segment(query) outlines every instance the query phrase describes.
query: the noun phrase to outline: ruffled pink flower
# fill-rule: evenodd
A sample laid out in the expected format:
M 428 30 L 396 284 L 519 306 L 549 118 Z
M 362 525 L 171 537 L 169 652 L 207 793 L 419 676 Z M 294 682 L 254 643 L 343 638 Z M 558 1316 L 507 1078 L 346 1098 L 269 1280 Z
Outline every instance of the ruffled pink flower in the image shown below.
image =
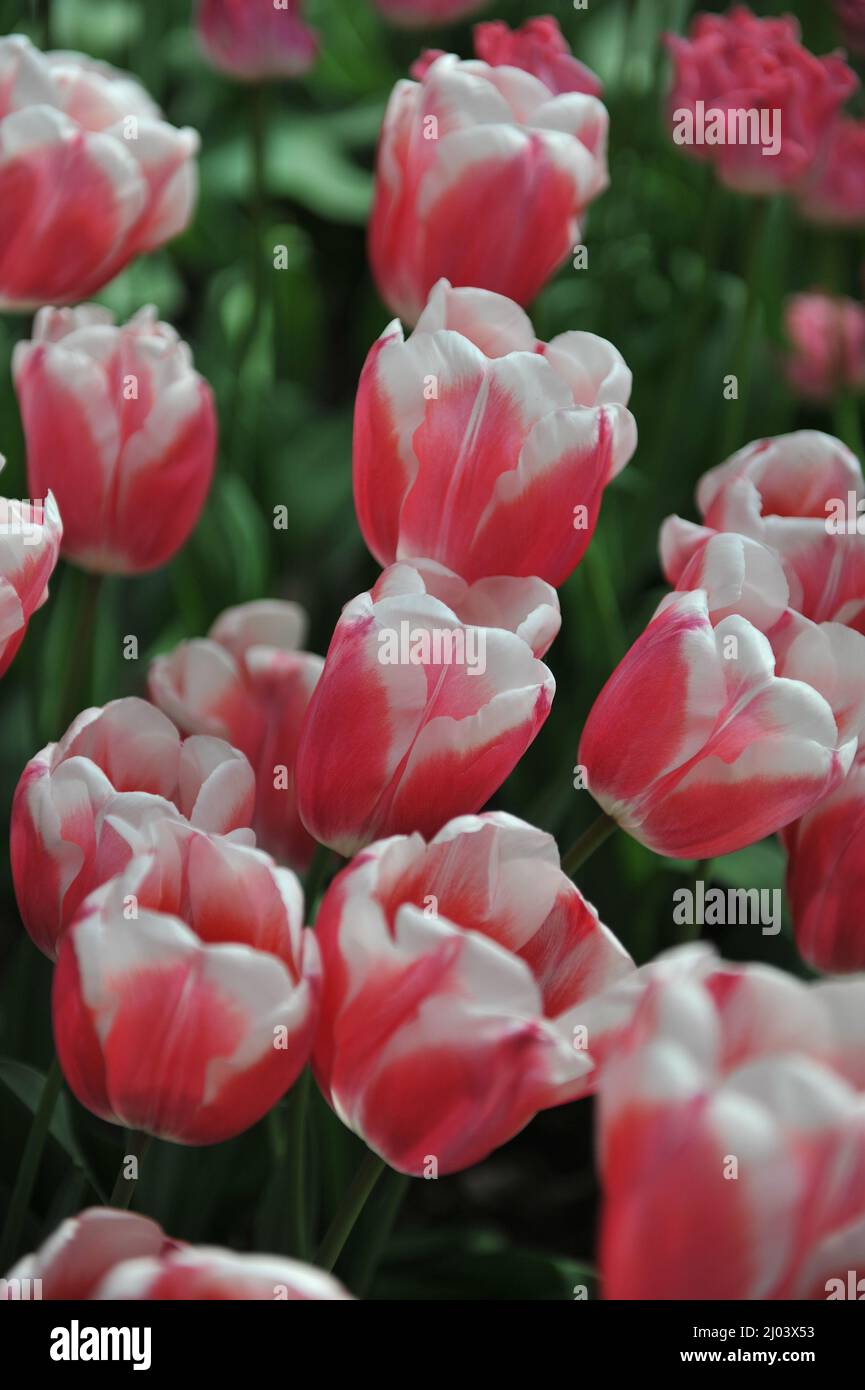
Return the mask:
M 553 838 L 510 816 L 494 813 L 456 818 L 426 844 L 420 835 L 390 838 L 366 849 L 332 882 L 316 921 L 325 968 L 325 990 L 314 1061 L 317 1078 L 340 1117 L 395 1169 L 417 1175 L 438 1176 L 478 1162 L 522 1129 L 539 1110 L 570 1101 L 594 1088 L 597 1080 L 591 1045 L 583 1036 L 582 1015 L 587 1000 L 634 970 L 630 958 L 561 869 Z
M 550 16 L 536 16 L 525 21 L 521 27 L 512 30 L 502 20 L 476 24 L 474 31 L 475 56 L 490 65 L 515 67 L 533 74 L 553 93 L 581 92 L 600 97 L 603 89 L 600 80 L 592 71 L 573 56 L 556 19 Z
M 184 230 L 192 214 L 197 192 L 197 133 L 169 125 L 142 87 L 131 76 L 80 54 L 65 52 L 40 53 L 24 36 L 0 38 L 0 308 L 27 310 L 47 303 L 67 304 L 93 294 L 115 276 L 134 256 L 155 249 Z
M 835 227 L 859 227 L 865 225 L 865 121 L 839 117 L 831 126 L 822 144 L 818 158 L 801 192 L 798 202 L 800 213 L 812 222 Z
M 432 558 L 471 581 L 492 575 L 536 576 L 560 586 L 580 561 L 593 535 L 605 486 L 624 468 L 636 448 L 636 425 L 627 407 L 632 376 L 619 351 L 604 339 L 586 332 L 568 331 L 545 343 L 537 341 L 530 320 L 514 302 L 486 291 L 452 287 L 443 280 L 435 286 L 413 333 L 406 341 L 399 321 L 390 324 L 368 354 L 356 397 L 353 460 L 355 504 L 364 538 L 381 565 L 415 557 Z
M 308 70 L 317 56 L 319 44 L 318 34 L 303 21 L 301 0 L 200 0 L 197 18 L 198 36 L 205 56 L 216 69 L 238 80 L 255 82 L 271 79 L 297 77 Z
M 790 297 L 785 307 L 785 328 L 791 347 L 786 364 L 787 378 L 794 390 L 805 398 L 823 401 L 846 391 L 857 391 L 865 388 L 865 307 L 854 300 L 813 292 Z

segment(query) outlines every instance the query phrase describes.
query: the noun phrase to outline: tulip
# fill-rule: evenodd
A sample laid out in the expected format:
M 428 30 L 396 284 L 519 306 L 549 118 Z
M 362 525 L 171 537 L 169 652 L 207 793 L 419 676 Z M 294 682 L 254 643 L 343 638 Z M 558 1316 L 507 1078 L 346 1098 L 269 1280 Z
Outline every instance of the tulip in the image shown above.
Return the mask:
M 504 294 L 523 305 L 533 298 L 574 249 L 585 208 L 607 187 L 606 142 L 608 118 L 603 103 L 583 90 L 560 92 L 529 71 L 477 60 L 462 62 L 455 55 L 430 53 L 412 68 L 417 81 L 398 81 L 388 104 L 379 145 L 369 246 L 372 269 L 382 297 L 392 310 L 411 324 L 417 319 L 434 284 L 443 276 L 456 286 L 472 286 Z M 519 207 L 519 214 L 502 221 L 501 207 Z
M 722 183 L 741 192 L 759 194 L 795 190 L 812 170 L 828 130 L 843 103 L 859 82 L 840 54 L 817 58 L 801 45 L 798 21 L 792 17 L 758 19 L 747 6 L 736 5 L 722 15 L 700 13 L 692 20 L 688 38 L 666 37 L 673 64 L 673 81 L 667 104 L 675 141 L 694 159 L 710 162 Z M 756 132 L 760 138 L 738 139 L 736 130 L 729 130 L 728 112 L 768 112 L 772 128 Z M 724 142 L 710 143 L 709 118 L 718 110 L 725 116 Z M 702 131 L 701 111 L 708 127 Z
M 801 192 L 798 202 L 799 212 L 810 221 L 830 227 L 862 227 L 865 223 L 865 121 L 839 118 L 831 126 L 821 147 L 819 157 Z
M 48 582 L 57 564 L 63 528 L 54 496 L 50 491 L 44 500 L 10 500 L 0 497 L 0 677 L 6 672 L 21 645 L 31 616 L 48 599 Z M 0 471 L 6 461 L 0 455 Z
M 806 812 L 841 781 L 851 765 L 865 718 L 865 637 L 839 624 L 816 625 L 789 609 L 775 622 L 770 597 L 763 598 L 773 619 L 772 640 L 730 606 L 729 586 L 715 578 L 711 591 L 703 588 L 670 595 L 612 674 L 596 700 L 585 725 L 578 756 L 592 794 L 608 815 L 648 848 L 666 856 L 701 859 L 728 853 L 768 836 Z M 646 708 L 653 709 L 651 731 L 646 730 Z
M 298 650 L 306 630 L 306 614 L 294 603 L 263 600 L 229 609 L 213 624 L 207 639 L 186 642 L 153 662 L 148 677 L 150 698 L 186 734 L 207 734 L 222 738 L 246 755 L 256 772 L 256 803 L 252 823 L 259 846 L 299 871 L 309 866 L 315 844 L 302 825 L 296 807 L 295 764 L 301 723 L 324 662 L 320 657 Z
M 316 839 L 347 856 L 376 838 L 416 830 L 430 836 L 454 815 L 479 810 L 510 773 L 547 718 L 556 684 L 538 657 L 555 635 L 560 621 L 556 592 L 538 580 L 497 579 L 470 586 L 436 566 L 414 567 L 404 564 L 386 569 L 374 588 L 346 604 L 333 636 L 320 680 L 313 693 L 302 728 L 296 766 L 298 808 L 305 827 Z
M 351 1297 L 337 1281 L 322 1271 L 282 1256 L 240 1254 L 224 1249 L 191 1246 L 167 1237 L 156 1222 L 131 1212 L 109 1208 L 90 1208 L 62 1222 L 38 1250 L 22 1258 L 8 1274 L 5 1293 L 0 1287 L 0 1299 L 12 1297 L 7 1286 L 14 1281 L 37 1280 L 41 1298 L 49 1301 L 154 1300 L 343 1300 Z
M 26 764 L 13 798 L 10 843 L 13 880 L 21 918 L 34 943 L 48 956 L 55 957 L 60 938 L 85 895 L 123 867 L 134 853 L 148 847 L 161 820 L 188 820 L 193 826 L 218 833 L 240 833 L 251 821 L 255 778 L 244 756 L 218 739 L 196 736 L 183 742 L 168 718 L 143 700 L 126 698 L 80 713 L 58 743 L 47 745 Z
M 273 79 L 297 77 L 308 70 L 318 54 L 318 35 L 302 20 L 300 0 L 201 0 L 197 16 L 198 35 L 205 57 L 215 69 L 237 80 L 255 82 Z
M 342 1120 L 394 1168 L 413 1175 L 437 1176 L 476 1164 L 522 1129 L 539 1110 L 570 1101 L 594 1088 L 595 1068 L 581 1025 L 584 1002 L 633 970 L 630 958 L 560 868 L 553 838 L 511 816 L 497 812 L 454 819 L 427 844 L 420 835 L 391 837 L 366 849 L 330 884 L 316 921 L 326 978 L 313 1065 L 321 1087 Z
M 394 26 L 409 29 L 449 24 L 472 15 L 486 6 L 490 0 L 373 0 L 376 9 Z
M 632 376 L 619 352 L 608 341 L 586 332 L 566 332 L 545 343 L 539 342 L 525 313 L 500 295 L 437 283 L 411 337 L 405 341 L 399 320 L 390 325 L 371 349 L 363 370 L 356 399 L 353 460 L 356 511 L 367 545 L 381 565 L 413 557 L 430 557 L 471 581 L 494 575 L 537 576 L 558 587 L 584 555 L 595 527 L 605 486 L 624 468 L 636 448 L 636 424 L 627 408 Z
M 865 984 L 861 981 L 808 985 L 764 965 L 733 966 L 692 950 L 660 959 L 644 971 L 635 1009 L 600 1074 L 599 1153 L 604 1193 L 599 1264 L 604 1296 L 616 1300 L 785 1300 L 838 1298 L 837 1285 L 864 1255 L 865 1200 L 861 1178 L 865 1157 L 862 1105 L 865 1082 Z
M 602 96 L 602 84 L 593 72 L 573 56 L 555 18 L 548 16 L 537 16 L 527 19 L 519 29 L 511 30 L 505 22 L 495 21 L 475 25 L 474 44 L 477 57 L 492 66 L 506 66 L 518 68 L 533 74 L 555 95 L 571 92 L 582 92 L 597 97 Z
M 16 345 L 12 368 L 26 437 L 29 487 L 39 497 L 52 487 L 64 521 L 63 554 L 82 568 L 99 573 L 137 574 L 165 564 L 188 538 L 200 514 L 211 483 L 216 447 L 216 417 L 211 389 L 193 368 L 190 351 L 169 325 L 157 322 L 153 308 L 141 310 L 124 326 L 116 327 L 110 311 L 91 305 L 65 310 L 43 309 L 36 317 L 32 340 Z
M 39 53 L 24 36 L 0 38 L 0 308 L 24 311 L 46 303 L 67 304 L 93 294 L 115 276 L 134 256 L 154 249 L 183 231 L 190 220 L 197 192 L 196 165 L 198 134 L 187 128 L 178 130 L 161 119 L 159 110 L 136 80 L 104 63 L 70 52 Z
M 785 326 L 791 349 L 786 365 L 787 378 L 794 390 L 805 398 L 824 401 L 847 390 L 856 391 L 865 388 L 865 307 L 853 300 L 816 292 L 789 297 L 785 309 Z
M 804 960 L 817 970 L 835 974 L 865 971 L 865 758 L 861 752 L 850 771 L 839 787 L 783 833 L 788 856 L 787 893 L 798 948 Z
M 321 976 L 314 934 L 303 927 L 303 895 L 297 878 L 258 850 L 185 826 L 162 825 L 158 846 L 130 860 L 124 870 L 88 896 L 61 940 L 54 979 L 53 1017 L 58 1059 L 70 1088 L 83 1105 L 105 1120 L 187 1144 L 210 1144 L 235 1136 L 260 1119 L 292 1085 L 311 1055 Z
M 865 505 L 865 486 L 858 460 L 840 441 L 815 431 L 802 431 L 749 444 L 726 462 L 705 474 L 697 487 L 697 502 L 705 525 L 700 527 L 676 517 L 668 518 L 661 531 L 661 558 L 666 577 L 676 585 L 695 548 L 713 531 L 735 531 L 753 538 L 774 551 L 781 560 L 789 587 L 790 605 L 815 622 L 836 621 L 865 632 L 865 521 L 860 532 L 857 508 Z

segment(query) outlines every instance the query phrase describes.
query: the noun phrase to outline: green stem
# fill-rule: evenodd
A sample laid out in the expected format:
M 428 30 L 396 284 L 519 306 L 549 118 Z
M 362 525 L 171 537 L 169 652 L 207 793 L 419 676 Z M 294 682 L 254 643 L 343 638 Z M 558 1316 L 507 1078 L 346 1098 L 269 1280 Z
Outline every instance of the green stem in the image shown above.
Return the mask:
M 99 574 L 87 573 L 79 576 L 70 568 L 69 575 L 76 575 L 76 580 L 81 586 L 78 604 L 75 633 L 59 713 L 59 733 L 65 731 L 76 715 L 89 704 L 93 640 L 94 636 L 103 576 Z
M 581 867 L 602 843 L 611 836 L 618 827 L 617 822 L 603 811 L 562 857 L 562 869 L 570 878 Z
M 340 861 L 338 856 L 326 845 L 318 844 L 304 880 L 304 894 L 308 917 L 311 918 L 316 904 L 316 900 L 323 892 L 328 879 L 328 875 L 332 860 Z
M 56 1056 L 46 1076 L 38 1106 L 34 1114 L 12 1194 L 0 1246 L 0 1274 L 5 1273 L 19 1253 L 20 1240 L 26 1215 L 34 1188 L 44 1148 L 58 1098 L 62 1088 L 63 1078 Z
M 729 401 L 720 455 L 722 460 L 731 455 L 741 442 L 740 435 L 742 424 L 746 422 L 749 387 L 748 379 L 753 341 L 755 336 L 760 302 L 760 274 L 772 202 L 766 197 L 757 198 L 752 216 L 745 259 L 745 301 L 735 345 L 733 373 L 736 377 L 737 393 L 735 400 Z
M 332 1271 L 358 1219 L 368 1198 L 385 1169 L 385 1162 L 377 1155 L 368 1150 L 339 1206 L 315 1256 L 315 1263 L 324 1270 Z
M 241 415 L 240 406 L 249 357 L 254 350 L 264 312 L 266 278 L 264 260 L 264 234 L 266 223 L 267 192 L 266 151 L 267 117 L 267 93 L 265 84 L 259 82 L 249 93 L 249 147 L 252 172 L 252 185 L 250 206 L 251 218 L 251 266 L 252 306 L 249 318 L 240 340 L 236 362 L 232 410 L 234 436 L 231 454 L 232 462 L 239 457 L 238 432 Z
M 130 1207 L 140 1177 L 126 1178 L 123 1172 L 128 1156 L 134 1156 L 137 1160 L 138 1175 L 151 1141 L 152 1136 L 129 1130 L 127 1141 L 128 1152 L 124 1156 L 110 1198 L 111 1207 L 125 1210 Z
M 352 1285 L 353 1290 L 359 1298 L 366 1298 L 393 1230 L 398 1215 L 411 1181 L 408 1175 L 389 1170 L 383 1179 L 387 1186 L 383 1201 L 379 1207 L 377 1223 L 360 1261 L 356 1264 Z
M 834 426 L 836 434 L 851 450 L 861 462 L 865 462 L 865 443 L 862 431 L 861 398 L 846 391 L 836 398 L 834 404 Z
M 288 1140 L 285 1160 L 290 1166 L 290 1184 L 288 1222 L 289 1248 L 291 1253 L 301 1260 L 308 1260 L 309 1254 L 307 1184 L 307 1123 L 311 1077 L 309 1068 L 305 1068 L 288 1097 L 287 1132 Z

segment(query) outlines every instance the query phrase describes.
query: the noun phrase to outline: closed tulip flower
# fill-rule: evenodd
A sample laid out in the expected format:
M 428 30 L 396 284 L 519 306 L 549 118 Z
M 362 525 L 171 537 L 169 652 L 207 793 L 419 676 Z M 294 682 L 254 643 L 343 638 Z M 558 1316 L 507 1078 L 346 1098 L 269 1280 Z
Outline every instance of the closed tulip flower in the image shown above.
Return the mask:
M 608 341 L 587 332 L 566 332 L 546 343 L 539 342 L 526 315 L 512 300 L 482 290 L 452 287 L 444 279 L 435 286 L 413 333 L 406 341 L 398 320 L 387 328 L 368 355 L 356 397 L 353 460 L 356 511 L 369 548 L 382 565 L 413 557 L 432 558 L 471 581 L 494 575 L 537 576 L 555 586 L 563 583 L 585 553 L 596 524 L 605 487 L 625 467 L 636 447 L 636 423 L 627 408 L 632 376 L 619 352 Z
M 24 639 L 30 617 L 48 598 L 48 582 L 57 564 L 63 528 L 54 496 L 49 492 L 46 498 L 20 501 L 0 498 L 0 677 L 6 672 Z M 0 455 L 0 471 L 5 462 Z
M 723 14 L 699 14 L 693 19 L 687 38 L 669 35 L 667 41 L 673 65 L 673 80 L 667 103 L 674 140 L 690 157 L 711 163 L 721 182 L 738 191 L 757 195 L 797 189 L 813 169 L 829 129 L 844 101 L 858 85 L 856 75 L 839 54 L 818 58 L 801 45 L 799 23 L 794 17 L 758 18 L 746 5 L 735 5 Z M 732 112 L 768 113 L 769 128 L 747 129 L 744 137 L 730 122 Z M 708 125 L 721 112 L 721 140 Z
M 256 772 L 256 804 L 252 823 L 260 846 L 297 870 L 307 868 L 315 845 L 298 817 L 295 786 L 295 761 L 303 717 L 323 665 L 323 658 L 299 650 L 307 626 L 306 614 L 293 602 L 259 601 L 229 609 L 214 623 L 207 639 L 186 642 L 153 662 L 149 674 L 149 696 L 185 734 L 208 734 L 223 738 L 246 755 Z
M 251 823 L 255 776 L 243 755 L 220 740 L 196 736 L 183 742 L 170 720 L 145 701 L 129 697 L 80 714 L 58 743 L 48 745 L 29 761 L 18 783 L 13 801 L 10 836 L 12 871 L 19 911 L 32 940 L 46 955 L 55 956 L 61 936 L 85 895 L 123 867 L 134 853 L 148 845 L 159 822 L 167 817 L 218 833 L 239 833 Z
M 666 577 L 676 585 L 693 552 L 711 531 L 736 531 L 772 549 L 781 560 L 789 587 L 790 605 L 815 622 L 835 621 L 865 632 L 865 523 L 856 510 L 865 503 L 865 486 L 859 461 L 841 441 L 815 431 L 802 431 L 749 444 L 723 464 L 705 474 L 697 487 L 697 504 L 703 519 L 702 527 L 673 516 L 666 521 L 661 532 L 661 558 Z
M 803 958 L 815 969 L 833 974 L 865 971 L 865 757 L 862 752 L 839 787 L 783 833 L 788 856 L 787 893 L 797 946 Z
M 479 810 L 504 781 L 536 735 L 549 713 L 555 686 L 552 674 L 538 658 L 556 634 L 560 619 L 556 592 L 540 581 L 501 579 L 470 586 L 437 566 L 413 567 L 406 564 L 386 569 L 373 590 L 359 596 L 344 607 L 304 721 L 296 765 L 298 806 L 304 825 L 317 840 L 348 856 L 377 837 L 416 830 L 430 836 L 454 815 Z
M 823 226 L 856 228 L 865 225 L 865 121 L 839 117 L 832 125 L 821 147 L 819 156 L 801 192 L 798 202 L 799 211 L 808 220 Z
M 5 1298 L 11 1297 L 7 1286 L 15 1281 L 39 1281 L 40 1297 L 45 1300 L 86 1301 L 117 1300 L 153 1301 L 342 1300 L 351 1298 L 342 1285 L 319 1269 L 279 1256 L 263 1254 L 240 1254 L 224 1249 L 194 1246 L 168 1238 L 154 1220 L 130 1212 L 111 1208 L 90 1208 L 64 1221 L 35 1252 L 22 1258 L 8 1273 Z
M 390 838 L 365 850 L 332 883 L 322 903 L 316 927 L 324 959 L 325 989 L 314 1061 L 317 1079 L 340 1117 L 395 1169 L 416 1175 L 437 1176 L 477 1163 L 522 1129 L 539 1110 L 564 1103 L 592 1090 L 596 1082 L 591 1031 L 584 1037 L 581 1018 L 587 1000 L 633 970 L 630 958 L 561 869 L 553 838 L 506 814 L 492 813 L 455 819 L 426 844 L 420 835 Z
M 861 981 L 807 985 L 764 965 L 730 965 L 705 952 L 676 952 L 648 967 L 635 1011 L 602 1069 L 599 1105 L 599 1154 L 603 1191 L 600 1269 L 604 1297 L 614 1300 L 820 1300 L 849 1296 L 848 1270 L 862 1268 L 865 1246 L 863 1091 L 865 1087 L 865 984 Z
M 865 306 L 851 299 L 815 292 L 791 296 L 785 307 L 785 325 L 790 348 L 786 363 L 787 379 L 796 392 L 806 398 L 823 401 L 847 391 L 865 390 Z
M 806 812 L 841 781 L 851 765 L 865 718 L 865 638 L 840 624 L 814 624 L 789 609 L 776 621 L 777 606 L 764 594 L 765 613 L 772 625 L 772 640 L 731 605 L 730 585 L 714 574 L 712 586 L 670 595 L 612 674 L 594 704 L 585 725 L 578 756 L 592 794 L 610 816 L 645 846 L 670 857 L 705 858 L 732 852 L 771 834 Z M 654 711 L 650 737 L 644 724 L 647 701 Z M 756 602 L 750 581 L 746 586 L 747 603 Z
M 238 80 L 254 82 L 272 79 L 296 77 L 308 70 L 318 54 L 318 35 L 303 20 L 300 0 L 200 0 L 197 19 L 198 36 L 205 56 L 214 68 Z
M 61 941 L 54 978 L 53 1019 L 58 1058 L 70 1088 L 83 1105 L 105 1120 L 190 1145 L 216 1143 L 238 1134 L 260 1119 L 292 1085 L 310 1056 L 317 1016 L 321 972 L 315 938 L 303 925 L 303 895 L 297 878 L 259 851 L 195 829 L 164 824 L 157 847 L 130 860 L 124 871 L 87 897 Z
M 554 87 L 548 85 L 528 56 L 525 67 L 512 65 L 516 54 L 535 47 L 530 37 L 514 35 L 504 61 L 489 48 L 489 60 L 460 61 L 455 55 L 430 53 L 412 68 L 417 81 L 400 80 L 390 97 L 379 145 L 369 246 L 373 272 L 384 301 L 409 324 L 417 319 L 434 284 L 443 276 L 457 286 L 475 286 L 503 294 L 523 305 L 533 298 L 574 249 L 585 209 L 608 185 L 606 158 L 607 111 L 598 98 L 586 92 L 585 68 L 567 91 L 559 87 L 563 54 L 559 53 Z M 519 214 L 503 221 L 499 209 L 519 203 Z
M 96 293 L 134 257 L 158 247 L 182 231 L 190 220 L 196 196 L 198 135 L 190 129 L 176 129 L 161 119 L 158 108 L 134 79 L 108 65 L 73 52 L 39 53 L 23 35 L 0 39 L 0 306 L 21 311 L 48 303 L 67 304 Z
M 164 565 L 187 540 L 200 514 L 211 483 L 216 449 L 216 417 L 211 388 L 193 368 L 190 350 L 169 325 L 157 322 L 154 309 L 143 309 L 124 326 L 115 326 L 112 313 L 95 305 L 65 310 L 44 309 L 36 316 L 32 341 L 17 344 L 12 365 L 26 440 L 29 489 L 38 497 L 53 488 L 64 523 L 63 554 L 81 568 L 100 573 L 137 574 Z

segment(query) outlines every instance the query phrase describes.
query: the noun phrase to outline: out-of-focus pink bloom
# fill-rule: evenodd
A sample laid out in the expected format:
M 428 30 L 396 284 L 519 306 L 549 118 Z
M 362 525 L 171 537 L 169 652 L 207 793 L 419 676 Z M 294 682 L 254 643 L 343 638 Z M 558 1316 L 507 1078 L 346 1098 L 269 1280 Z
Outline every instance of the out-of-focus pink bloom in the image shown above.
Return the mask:
M 489 4 L 491 0 L 372 0 L 376 8 L 394 26 L 407 29 L 423 28 L 452 23 L 476 13 Z
M 512 30 L 502 20 L 478 24 L 474 30 L 475 56 L 492 66 L 510 66 L 532 73 L 553 93 L 584 92 L 599 98 L 602 94 L 602 83 L 592 71 L 573 56 L 556 19 L 550 16 L 537 16 L 527 19 L 520 28 Z
M 587 1000 L 633 970 L 632 961 L 561 869 L 553 838 L 504 813 L 454 819 L 427 844 L 419 835 L 392 838 L 371 846 L 337 877 L 322 902 L 316 926 L 324 961 L 325 989 L 314 1060 L 317 1078 L 340 1117 L 397 1170 L 429 1177 L 474 1165 L 522 1129 L 538 1111 L 583 1096 L 596 1085 L 591 1036 L 583 1037 L 582 1010 Z
M 666 37 L 673 64 L 673 80 L 667 103 L 675 142 L 693 158 L 710 162 L 723 183 L 745 193 L 767 193 L 795 189 L 813 166 L 830 125 L 845 100 L 858 84 L 856 75 L 839 54 L 818 58 L 801 45 L 798 21 L 792 17 L 758 19 L 747 6 L 736 5 L 722 15 L 700 13 L 692 20 L 688 38 Z M 748 132 L 748 139 L 730 125 L 730 112 L 767 112 L 768 128 Z M 713 112 L 723 113 L 724 143 L 715 143 L 710 126 Z
M 207 639 L 188 641 L 153 662 L 148 676 L 150 697 L 185 734 L 210 734 L 226 740 L 245 754 L 256 771 L 256 805 L 252 823 L 260 846 L 297 870 L 308 867 L 315 843 L 305 830 L 296 811 L 295 763 L 302 719 L 324 663 L 321 657 L 298 650 L 306 633 L 306 614 L 293 602 L 259 601 L 226 610 L 212 626 Z
M 409 323 L 415 323 L 434 284 L 444 276 L 455 286 L 472 286 L 504 294 L 523 305 L 533 298 L 569 255 L 579 238 L 579 222 L 587 206 L 608 186 L 606 150 L 608 116 L 601 101 L 584 91 L 558 91 L 527 70 L 475 60 L 462 62 L 454 54 L 427 54 L 412 70 L 418 81 L 398 81 L 388 104 L 379 145 L 369 245 L 371 263 L 380 293 L 391 309 Z M 519 207 L 519 214 L 503 221 L 499 213 L 503 206 Z
M 131 1212 L 108 1208 L 89 1208 L 63 1222 L 36 1251 L 22 1258 L 7 1274 L 7 1288 L 0 1292 L 0 1299 L 12 1297 L 8 1285 L 14 1281 L 40 1280 L 40 1297 L 47 1301 L 148 1300 L 343 1300 L 351 1297 L 335 1279 L 316 1268 L 277 1255 L 239 1254 L 222 1248 L 190 1246 L 167 1237 L 154 1221 Z
M 14 885 L 21 917 L 34 943 L 49 956 L 55 956 L 60 937 L 86 894 L 120 870 L 135 853 L 147 847 L 165 817 L 217 833 L 234 833 L 251 843 L 250 825 L 254 798 L 254 775 L 244 756 L 220 740 L 201 736 L 182 741 L 171 721 L 145 701 L 129 697 L 80 713 L 59 742 L 47 746 L 27 763 L 16 788 L 11 812 L 10 849 Z
M 75 52 L 39 53 L 23 35 L 0 38 L 0 308 L 26 310 L 48 303 L 65 304 L 88 297 L 108 282 L 135 256 L 158 247 L 182 231 L 190 220 L 197 192 L 197 133 L 175 128 L 161 119 L 159 109 L 133 77 Z
M 865 718 L 865 637 L 837 623 L 814 624 L 789 609 L 779 615 L 786 588 L 779 561 L 767 553 L 766 571 L 747 561 L 747 552 L 714 537 L 717 554 L 707 559 L 707 587 L 670 595 L 611 676 L 589 712 L 577 759 L 585 767 L 588 787 L 603 809 L 635 838 L 657 852 L 674 857 L 703 858 L 727 853 L 765 837 L 805 813 L 842 780 L 853 760 Z M 772 641 L 741 612 L 744 607 L 754 618 L 756 609 L 771 628 Z M 650 734 L 646 731 L 645 712 L 650 705 L 654 713 Z
M 130 860 L 125 870 L 89 895 L 61 939 L 54 979 L 53 1019 L 58 1058 L 69 1086 L 81 1103 L 105 1120 L 188 1144 L 216 1143 L 240 1133 L 261 1118 L 293 1084 L 311 1054 L 321 989 L 319 956 L 314 934 L 303 926 L 303 894 L 296 876 L 259 851 L 219 836 L 162 821 L 154 848 Z
M 834 0 L 834 5 L 841 28 L 844 44 L 852 50 L 860 54 L 865 53 L 865 0 Z
M 834 792 L 784 832 L 783 841 L 788 852 L 787 893 L 798 948 L 804 959 L 816 969 L 835 974 L 865 970 L 865 758 L 861 752 L 847 777 Z
M 353 461 L 356 511 L 367 545 L 382 565 L 414 557 L 431 557 L 471 581 L 491 575 L 539 576 L 553 585 L 561 585 L 581 559 L 593 534 L 605 486 L 624 468 L 636 448 L 636 424 L 627 407 L 632 376 L 619 352 L 608 341 L 586 332 L 566 332 L 546 343 L 539 342 L 525 313 L 512 301 L 483 290 L 452 287 L 442 280 L 435 287 L 412 335 L 405 341 L 399 321 L 394 321 L 370 349 L 356 398 Z
M 299 76 L 308 70 L 315 60 L 318 50 L 318 34 L 301 19 L 301 0 L 201 0 L 197 18 L 198 35 L 204 54 L 212 66 L 235 79 L 253 82 Z
M 53 494 L 49 491 L 46 497 L 21 500 L 0 498 L 0 677 L 5 673 L 21 645 L 31 616 L 47 600 L 49 580 L 57 564 L 63 529 L 59 512 Z M 0 471 L 6 461 L 0 455 Z
M 705 524 L 701 527 L 678 517 L 668 518 L 661 530 L 661 558 L 666 577 L 677 586 L 693 553 L 713 531 L 734 531 L 753 538 L 775 551 L 782 562 L 789 587 L 791 606 L 815 622 L 835 621 L 865 632 L 865 519 L 860 530 L 855 509 L 865 501 L 865 486 L 858 460 L 841 441 L 815 431 L 803 431 L 750 443 L 724 463 L 704 474 L 697 487 L 697 503 Z M 836 519 L 841 510 L 852 513 L 842 525 Z
M 603 1293 L 611 1300 L 726 1300 L 827 1299 L 848 1288 L 848 1269 L 861 1269 L 865 1254 L 865 1124 L 862 1117 L 865 1082 L 865 985 L 861 980 L 807 985 L 769 967 L 728 965 L 704 949 L 685 948 L 653 963 L 617 992 L 638 1002 L 600 1071 L 599 1152 L 604 1195 L 600 1255 Z
M 27 445 L 28 486 L 37 497 L 53 488 L 64 521 L 63 554 L 81 567 L 95 572 L 133 574 L 151 570 L 167 562 L 187 539 L 201 512 L 212 479 L 216 447 L 216 414 L 210 387 L 193 368 L 190 350 L 169 324 L 157 322 L 154 308 L 142 309 L 124 326 L 115 326 L 111 312 L 88 304 L 75 309 L 42 309 L 35 319 L 32 341 L 17 343 L 13 357 L 13 370 Z
M 829 226 L 854 227 L 865 225 L 865 121 L 839 117 L 832 125 L 821 147 L 819 156 L 799 198 L 799 211 L 810 221 Z
M 790 296 L 785 307 L 785 328 L 792 348 L 786 363 L 786 375 L 793 389 L 806 398 L 825 400 L 845 391 L 865 389 L 865 307 L 854 300 L 814 292 Z
M 538 579 L 493 578 L 471 586 L 437 565 L 394 565 L 383 572 L 373 590 L 352 600 L 343 609 L 303 725 L 296 767 L 298 808 L 303 822 L 314 838 L 348 856 L 376 838 L 415 831 L 430 836 L 455 815 L 478 811 L 507 777 L 548 716 L 555 687 L 553 675 L 539 659 L 559 629 L 560 615 L 555 591 Z

